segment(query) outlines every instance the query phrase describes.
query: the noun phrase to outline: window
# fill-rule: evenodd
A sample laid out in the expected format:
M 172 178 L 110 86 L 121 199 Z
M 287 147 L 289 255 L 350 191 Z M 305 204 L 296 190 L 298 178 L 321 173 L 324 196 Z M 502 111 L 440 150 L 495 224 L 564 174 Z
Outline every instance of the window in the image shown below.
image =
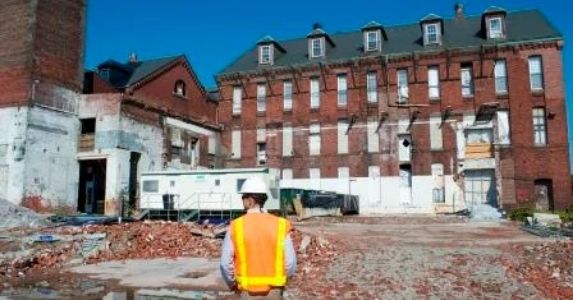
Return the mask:
M 493 141 L 492 135 L 493 136 L 491 128 L 472 128 L 467 130 L 467 134 L 466 145 L 479 144 L 491 144 Z
M 510 127 L 509 119 L 509 115 L 508 111 L 504 110 L 499 110 L 501 111 L 497 111 L 497 125 L 498 139 L 498 143 L 501 145 L 506 145 L 506 146 L 511 144 Z
M 84 119 L 81 119 L 81 134 L 95 134 L 96 126 L 96 118 L 88 118 Z
M 311 109 L 315 109 L 319 107 L 320 103 L 320 90 L 319 79 L 317 78 L 311 78 L 310 83 L 310 105 Z
M 503 36 L 503 27 L 502 18 L 500 17 L 492 17 L 488 19 L 489 25 L 489 38 L 495 39 L 496 38 L 502 38 Z
M 408 93 L 409 95 L 408 86 L 408 72 L 406 69 L 402 69 L 397 71 L 397 76 L 398 98 L 398 103 L 407 103 L 408 101 Z
M 311 57 L 314 58 L 320 57 L 324 56 L 324 42 L 322 38 L 311 39 Z
M 283 144 L 283 156 L 292 156 L 293 154 L 293 131 L 292 127 L 284 127 L 283 130 L 282 134 Z
M 429 98 L 432 100 L 439 99 L 440 97 L 439 75 L 439 69 L 437 66 L 433 66 L 428 69 L 428 80 Z
M 369 166 L 368 169 L 368 176 L 372 178 L 380 177 L 380 167 L 378 166 Z
M 345 74 L 340 74 L 337 76 L 337 80 L 338 100 L 338 106 L 342 106 L 343 107 L 347 105 L 347 79 Z
M 175 84 L 173 93 L 179 96 L 185 97 L 186 95 L 186 86 L 184 81 L 182 80 L 178 80 Z
M 465 97 L 470 97 L 474 95 L 473 71 L 471 64 L 463 64 L 461 70 L 461 76 L 462 96 Z
M 366 37 L 366 51 L 376 51 L 380 49 L 379 44 L 380 41 L 379 36 L 379 31 L 369 31 L 365 33 Z
M 337 141 L 338 149 L 338 154 L 347 154 L 348 152 L 348 134 L 347 136 L 348 128 L 348 121 L 344 120 L 340 120 L 337 125 L 337 129 L 338 137 Z
M 282 179 L 285 180 L 292 180 L 293 178 L 293 173 L 292 169 L 283 169 L 282 172 Z
M 232 149 L 231 158 L 234 159 L 239 159 L 241 156 L 241 131 L 239 130 L 233 130 L 232 133 Z
M 272 64 L 272 46 L 270 45 L 259 46 L 260 51 L 259 56 L 259 63 L 262 64 Z
M 143 192 L 148 193 L 157 193 L 159 190 L 159 181 L 157 180 L 144 180 L 142 184 L 143 184 Z
M 543 89 L 543 72 L 541 56 L 533 56 L 529 58 L 529 66 L 530 82 L 531 90 L 539 90 Z
M 377 133 L 378 121 L 374 120 L 369 120 L 367 124 L 367 144 L 368 152 L 370 153 L 374 153 L 379 152 L 380 148 L 379 134 Z
M 217 137 L 213 135 L 208 137 L 208 154 L 213 154 L 213 155 L 217 154 L 218 142 Z
M 349 178 L 350 176 L 349 168 L 347 167 L 339 167 L 338 170 L 338 178 Z
M 441 126 L 442 120 L 441 116 L 433 116 L 431 117 L 430 118 L 430 142 L 431 150 L 442 150 L 443 148 L 443 137 L 442 130 Z
M 495 85 L 496 94 L 505 94 L 508 92 L 507 85 L 507 78 L 506 61 L 504 60 L 496 60 L 494 69 Z
M 180 146 L 175 145 L 171 145 L 171 149 L 170 153 L 171 157 L 170 161 L 181 160 L 182 155 L 184 154 L 183 152 L 183 148 Z
M 257 86 L 257 112 L 265 112 L 266 110 L 266 85 L 263 83 L 259 83 Z
M 292 109 L 292 82 L 288 80 L 283 82 L 283 97 L 284 97 L 283 101 L 283 105 L 284 111 L 291 111 Z
M 240 114 L 241 112 L 242 92 L 242 88 L 238 86 L 235 86 L 233 89 L 233 106 L 232 108 L 233 114 Z
M 425 37 L 425 45 L 441 44 L 440 37 L 440 30 L 439 23 L 431 23 L 433 24 L 428 24 L 424 25 Z
M 257 145 L 257 164 L 258 166 L 262 166 L 266 165 L 267 155 L 266 150 L 267 146 L 266 142 L 258 142 Z
M 411 136 L 408 134 L 400 134 L 398 138 L 399 138 L 399 147 L 398 151 L 399 161 L 402 162 L 408 162 L 411 160 L 412 144 Z
M 377 73 L 374 71 L 367 73 L 367 101 L 370 103 L 375 103 L 378 101 L 377 86 Z
M 434 187 L 432 193 L 433 202 L 436 203 L 444 203 L 445 201 L 444 188 L 445 181 L 444 183 L 444 168 L 443 164 L 432 164 L 431 167 L 432 176 L 434 183 Z
M 99 75 L 104 79 L 107 81 L 110 81 L 110 69 L 106 68 L 103 68 L 99 70 Z
M 545 108 L 533 108 L 533 121 L 534 145 L 539 146 L 545 146 L 547 143 L 547 134 L 546 121 Z
M 312 179 L 320 179 L 321 175 L 320 169 L 318 168 L 310 168 L 309 171 L 309 177 Z
M 309 149 L 310 155 L 320 155 L 321 147 L 320 125 L 318 124 L 312 124 L 310 125 L 309 138 Z

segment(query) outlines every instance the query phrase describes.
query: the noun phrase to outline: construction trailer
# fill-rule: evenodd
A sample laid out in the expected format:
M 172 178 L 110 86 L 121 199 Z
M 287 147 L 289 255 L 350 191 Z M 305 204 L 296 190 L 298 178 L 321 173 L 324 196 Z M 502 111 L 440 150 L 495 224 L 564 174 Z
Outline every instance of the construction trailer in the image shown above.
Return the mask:
M 245 181 L 249 178 L 258 177 L 267 183 L 270 189 L 265 208 L 271 211 L 280 209 L 279 171 L 271 168 L 243 168 L 241 169 L 214 169 L 179 171 L 165 171 L 142 173 L 142 179 L 139 208 L 144 212 L 165 211 L 178 213 L 185 212 L 184 220 L 188 220 L 199 215 L 211 212 L 221 213 L 221 215 L 243 210 L 240 190 Z

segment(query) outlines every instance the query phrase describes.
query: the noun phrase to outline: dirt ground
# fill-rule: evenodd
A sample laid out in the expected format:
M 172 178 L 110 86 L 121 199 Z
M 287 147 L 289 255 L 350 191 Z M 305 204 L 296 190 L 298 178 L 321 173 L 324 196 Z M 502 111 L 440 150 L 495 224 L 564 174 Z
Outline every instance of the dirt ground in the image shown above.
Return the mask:
M 515 224 L 507 222 L 483 223 L 473 223 L 454 218 L 403 218 L 370 218 L 361 223 L 360 218 L 347 222 L 315 221 L 297 224 L 296 228 L 308 233 L 322 234 L 334 240 L 338 247 L 337 254 L 324 270 L 324 275 L 312 280 L 305 277 L 302 269 L 288 293 L 288 299 L 420 299 L 572 299 L 570 278 L 565 278 L 564 269 L 571 271 L 570 257 L 555 257 L 556 248 L 570 247 L 571 242 L 560 242 L 556 239 L 542 239 L 521 231 Z M 547 265 L 554 265 L 562 275 L 556 273 Z M 559 269 L 558 264 L 567 264 Z M 540 253 L 534 253 L 537 246 Z
M 464 218 L 436 216 L 399 217 L 386 216 L 382 217 L 355 217 L 314 219 L 294 223 L 296 230 L 293 235 L 299 263 L 297 275 L 290 280 L 285 299 L 573 299 L 573 242 L 559 237 L 540 238 L 520 230 L 516 224 L 508 222 L 473 223 Z M 102 299 L 111 292 L 124 293 L 131 299 L 144 288 L 149 299 L 234 299 L 233 294 L 220 288 L 176 285 L 154 286 L 142 284 L 123 285 L 117 280 L 105 280 L 91 276 L 70 274 L 69 259 L 60 258 L 63 263 L 53 264 L 50 258 L 48 266 L 64 266 L 60 268 L 31 268 L 21 277 L 14 277 L 0 285 L 0 299 L 4 296 L 14 299 L 36 298 Z M 140 258 L 151 262 L 162 258 L 177 259 L 184 257 L 204 257 L 214 262 L 206 274 L 217 274 L 218 240 L 199 239 L 188 235 L 185 225 L 153 223 L 71 230 L 91 233 L 95 230 L 108 232 L 108 238 L 126 249 L 110 248 L 114 255 L 105 252 L 85 262 L 92 263 Z M 309 243 L 305 249 L 300 249 L 306 237 Z M 193 273 L 192 279 L 201 279 L 199 274 Z M 59 253 L 58 258 L 68 256 Z M 130 237 L 125 243 L 124 235 Z M 163 242 L 157 242 L 158 235 Z M 178 282 L 185 279 L 174 278 Z

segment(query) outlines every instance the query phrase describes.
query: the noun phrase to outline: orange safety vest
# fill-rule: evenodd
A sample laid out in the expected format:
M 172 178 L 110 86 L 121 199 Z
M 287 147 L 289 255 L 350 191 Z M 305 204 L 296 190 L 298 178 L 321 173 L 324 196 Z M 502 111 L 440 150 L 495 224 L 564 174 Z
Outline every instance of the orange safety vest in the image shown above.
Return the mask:
M 231 222 L 231 236 L 235 251 L 234 264 L 236 281 L 240 290 L 251 292 L 267 292 L 273 287 L 284 287 L 287 281 L 287 277 L 285 267 L 284 247 L 285 239 L 291 228 L 290 224 L 286 219 L 277 217 L 273 215 L 265 213 L 251 213 L 238 218 Z

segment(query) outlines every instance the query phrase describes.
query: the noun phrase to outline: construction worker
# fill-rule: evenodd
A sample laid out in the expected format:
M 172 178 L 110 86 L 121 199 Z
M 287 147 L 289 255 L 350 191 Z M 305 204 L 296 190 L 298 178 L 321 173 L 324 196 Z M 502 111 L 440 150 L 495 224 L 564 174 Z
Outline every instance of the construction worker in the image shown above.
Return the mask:
M 287 220 L 270 214 L 263 208 L 269 192 L 267 185 L 261 178 L 250 178 L 245 181 L 241 189 L 242 199 L 246 214 L 232 221 L 223 243 L 220 266 L 223 277 L 230 288 L 240 293 L 242 299 L 282 299 L 282 295 L 287 282 L 287 277 L 291 277 L 296 272 L 296 255 L 289 233 L 291 226 Z

